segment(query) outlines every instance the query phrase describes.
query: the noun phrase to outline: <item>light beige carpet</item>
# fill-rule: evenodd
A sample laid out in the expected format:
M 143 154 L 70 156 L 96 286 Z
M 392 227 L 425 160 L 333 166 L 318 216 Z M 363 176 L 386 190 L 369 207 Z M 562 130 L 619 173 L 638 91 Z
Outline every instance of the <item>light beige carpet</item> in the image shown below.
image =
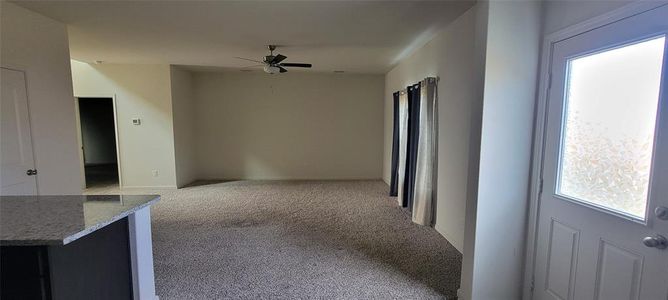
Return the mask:
M 460 280 L 461 254 L 433 229 L 411 223 L 408 213 L 397 206 L 395 199 L 387 196 L 388 186 L 380 181 L 237 181 L 196 186 L 174 191 L 162 191 L 162 200 L 152 208 L 154 253 L 157 292 L 161 299 L 438 299 L 455 296 Z

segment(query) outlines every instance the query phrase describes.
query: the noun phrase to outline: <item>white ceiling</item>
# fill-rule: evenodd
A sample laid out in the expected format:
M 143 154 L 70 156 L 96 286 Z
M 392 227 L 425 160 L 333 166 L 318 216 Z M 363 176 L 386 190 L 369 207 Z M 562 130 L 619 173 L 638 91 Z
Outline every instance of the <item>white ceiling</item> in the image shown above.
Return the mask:
M 276 51 L 287 56 L 286 62 L 305 62 L 314 64 L 313 71 L 329 72 L 335 70 L 357 73 L 386 73 L 401 58 L 430 40 L 433 35 L 473 5 L 473 1 L 273 1 L 15 1 L 21 6 L 68 24 L 72 58 L 88 62 L 100 60 L 109 63 L 151 63 L 240 68 L 252 64 L 233 57 L 238 56 L 258 59 L 268 54 L 265 45 L 270 44 L 284 45 Z

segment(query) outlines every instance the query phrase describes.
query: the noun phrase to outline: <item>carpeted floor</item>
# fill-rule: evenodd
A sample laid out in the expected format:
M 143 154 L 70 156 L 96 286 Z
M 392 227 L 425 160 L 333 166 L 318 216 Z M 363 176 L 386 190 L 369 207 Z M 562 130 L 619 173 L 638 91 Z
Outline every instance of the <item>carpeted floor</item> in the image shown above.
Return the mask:
M 162 192 L 162 200 L 152 208 L 154 255 L 157 292 L 161 299 L 439 299 L 455 296 L 460 281 L 461 254 L 432 228 L 414 225 L 405 211 L 396 206 L 395 199 L 387 196 L 388 186 L 380 181 L 238 181 L 195 186 L 175 191 Z

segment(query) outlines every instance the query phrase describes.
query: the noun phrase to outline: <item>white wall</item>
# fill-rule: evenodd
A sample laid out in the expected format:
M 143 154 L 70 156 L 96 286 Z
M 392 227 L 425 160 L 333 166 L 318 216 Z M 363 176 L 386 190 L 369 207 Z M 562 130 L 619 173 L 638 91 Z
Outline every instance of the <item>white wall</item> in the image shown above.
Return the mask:
M 1 18 L 0 31 L 0 62 L 1 66 L 25 71 L 27 88 L 35 164 L 38 174 L 37 178 L 39 194 L 81 194 L 80 170 L 74 106 L 70 68 L 68 37 L 65 25 L 5 1 L 0 1 Z
M 473 265 L 465 263 L 464 268 L 473 268 L 465 271 L 461 282 L 470 282 L 463 285 L 463 299 L 521 299 L 522 287 L 529 177 L 535 101 L 541 31 L 541 2 L 511 2 L 493 1 L 488 3 L 488 15 L 481 139 L 475 215 L 468 211 L 467 225 L 474 228 L 474 236 L 467 235 L 467 239 L 475 238 L 475 245 L 468 243 L 464 253 L 465 260 L 473 259 Z
M 259 72 L 245 73 L 236 71 L 219 73 L 199 73 L 195 75 L 196 114 L 197 166 L 199 178 L 208 179 L 380 179 L 382 171 L 383 131 L 383 75 L 321 74 L 293 72 L 279 75 L 271 75 Z
M 474 46 L 475 58 L 475 67 L 478 71 L 475 79 L 479 84 L 480 88 L 477 100 L 473 105 L 471 112 L 471 125 L 469 143 L 469 160 L 466 208 L 465 215 L 466 217 L 464 247 L 464 252 L 462 263 L 460 291 L 458 291 L 463 300 L 467 300 L 471 299 L 473 284 L 473 273 L 474 259 L 476 222 L 478 195 L 478 188 L 480 161 L 480 154 L 483 108 L 483 93 L 485 76 L 487 44 L 487 37 L 489 6 L 489 2 L 481 1 L 476 4 L 475 47 Z
M 570 26 L 587 20 L 618 8 L 635 1 L 627 0 L 603 1 L 594 1 L 545 1 L 543 7 L 544 11 L 543 26 L 543 33 L 547 34 L 552 33 Z
M 476 60 L 474 48 L 475 40 L 476 10 L 470 9 L 447 27 L 424 46 L 402 61 L 385 76 L 384 162 L 383 177 L 386 182 L 390 182 L 393 123 L 393 102 L 392 93 L 418 82 L 428 76 L 441 77 L 438 86 L 438 166 L 436 218 L 435 228 L 452 244 L 463 253 L 467 191 L 469 151 L 469 138 L 471 126 L 471 111 L 474 104 L 481 99 L 482 83 L 478 79 L 480 70 L 475 68 Z
M 193 77 L 191 73 L 178 67 L 170 66 L 173 119 L 175 155 L 176 177 L 176 183 L 178 187 L 182 187 L 196 180 L 195 157 L 196 153 L 195 130 L 196 115 L 195 117 L 195 102 L 193 90 Z
M 106 64 L 92 65 L 72 60 L 72 68 L 74 88 L 74 95 L 78 97 L 116 97 L 119 147 L 120 151 L 121 174 L 123 188 L 138 188 L 142 187 L 161 188 L 176 188 L 174 152 L 174 139 L 170 71 L 170 65 L 128 65 Z M 141 125 L 132 125 L 132 118 L 141 118 Z M 153 170 L 158 170 L 158 176 L 153 176 Z

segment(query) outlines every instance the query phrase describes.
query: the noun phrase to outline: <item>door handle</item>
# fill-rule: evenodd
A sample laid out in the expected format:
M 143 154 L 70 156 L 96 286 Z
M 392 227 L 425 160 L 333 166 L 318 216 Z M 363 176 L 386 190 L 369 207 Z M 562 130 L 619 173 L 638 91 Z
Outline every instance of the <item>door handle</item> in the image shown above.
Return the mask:
M 662 249 L 666 249 L 668 246 L 668 240 L 663 236 L 658 234 L 652 237 L 645 237 L 643 240 L 643 244 L 648 247 L 653 248 Z
M 29 176 L 37 175 L 37 170 L 35 169 L 30 169 L 26 171 L 26 174 Z

